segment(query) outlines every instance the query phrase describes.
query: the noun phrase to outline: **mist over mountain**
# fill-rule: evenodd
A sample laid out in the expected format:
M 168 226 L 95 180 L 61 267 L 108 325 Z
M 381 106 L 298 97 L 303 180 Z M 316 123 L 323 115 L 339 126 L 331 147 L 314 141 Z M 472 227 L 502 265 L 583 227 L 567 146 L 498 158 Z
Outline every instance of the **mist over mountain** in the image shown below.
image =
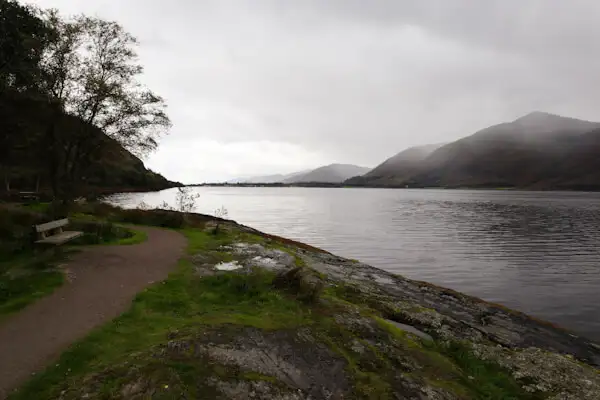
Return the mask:
M 363 167 L 349 164 L 331 164 L 326 166 L 320 167 L 304 174 L 300 174 L 285 180 L 284 183 L 304 183 L 308 182 L 323 183 L 341 183 L 352 177 L 362 175 L 368 172 L 370 168 Z
M 596 159 L 600 149 L 600 123 L 586 121 L 540 112 L 533 112 L 514 121 L 491 126 L 459 140 L 437 147 L 426 146 L 410 148 L 387 160 L 368 174 L 356 179 L 348 180 L 348 184 L 371 186 L 447 187 L 512 187 L 546 189 L 591 189 L 600 188 L 600 173 Z
M 287 174 L 277 174 L 236 179 L 228 181 L 227 183 L 282 183 L 286 184 L 301 183 L 340 183 L 352 177 L 362 175 L 371 169 L 349 164 L 331 164 L 310 170 L 305 170 Z
M 444 144 L 432 144 L 427 145 L 411 147 L 391 157 L 364 175 L 354 177 L 346 182 L 352 184 L 379 185 L 386 185 L 401 184 L 411 177 L 414 173 L 418 172 L 418 169 L 425 158 Z
M 308 169 L 287 174 L 276 174 L 260 176 L 249 177 L 243 178 L 238 178 L 227 181 L 227 183 L 282 183 L 289 179 L 293 178 L 293 177 L 305 174 L 312 170 Z

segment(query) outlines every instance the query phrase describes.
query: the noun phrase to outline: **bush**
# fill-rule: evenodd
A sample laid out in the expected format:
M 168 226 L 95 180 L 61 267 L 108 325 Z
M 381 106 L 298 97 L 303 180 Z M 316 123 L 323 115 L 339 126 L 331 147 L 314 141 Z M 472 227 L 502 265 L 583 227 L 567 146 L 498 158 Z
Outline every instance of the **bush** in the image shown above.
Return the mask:
M 122 209 L 118 207 L 99 201 L 80 204 L 75 204 L 72 211 L 76 212 L 93 215 L 100 218 L 106 218 L 118 213 L 122 211 Z
M 115 225 L 109 222 L 91 221 L 73 221 L 70 229 L 77 230 L 84 232 L 84 235 L 74 241 L 74 244 L 94 244 L 105 243 L 132 236 L 132 233 L 126 229 Z
M 131 209 L 129 210 L 121 210 L 114 218 L 120 222 L 143 225 L 146 225 L 178 229 L 184 227 L 185 223 L 184 215 L 181 213 L 165 210 L 147 210 Z
M 46 218 L 42 215 L 28 210 L 16 208 L 10 208 L 0 208 L 0 260 L 6 260 L 19 253 L 28 250 L 32 248 L 35 237 L 33 229 L 33 225 L 46 222 Z

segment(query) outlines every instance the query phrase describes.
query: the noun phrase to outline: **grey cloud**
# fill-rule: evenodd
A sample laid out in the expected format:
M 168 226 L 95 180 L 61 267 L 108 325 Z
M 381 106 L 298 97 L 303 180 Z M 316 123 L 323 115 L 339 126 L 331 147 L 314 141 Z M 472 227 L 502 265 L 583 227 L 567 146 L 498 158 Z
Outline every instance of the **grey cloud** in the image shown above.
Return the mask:
M 380 26 L 385 25 L 414 24 L 436 32 L 442 35 L 450 35 L 460 40 L 509 52 L 544 55 L 557 54 L 585 54 L 592 51 L 600 38 L 600 26 L 594 22 L 600 17 L 600 3 L 593 0 L 535 0 L 517 1 L 495 0 L 455 0 L 451 1 L 439 0 L 409 1 L 377 0 L 368 1 L 356 0 L 333 0 L 327 1 L 309 0 L 298 4 L 319 13 L 325 12 L 334 20 L 351 19 L 358 23 L 367 23 Z
M 118 20 L 142 40 L 140 55 L 146 68 L 145 83 L 168 99 L 174 124 L 172 134 L 163 140 L 165 150 L 152 157 L 166 174 L 180 174 L 193 181 L 196 176 L 219 176 L 235 167 L 236 160 L 214 160 L 196 170 L 175 156 L 178 148 L 191 147 L 202 149 L 201 143 L 218 141 L 225 147 L 235 144 L 266 141 L 293 145 L 300 153 L 293 166 L 319 159 L 309 154 L 322 154 L 327 161 L 373 165 L 410 145 L 448 141 L 537 109 L 600 121 L 599 54 L 595 49 L 600 40 L 600 4 L 592 0 L 525 0 L 521 1 L 437 0 L 408 1 L 390 0 L 296 0 L 112 1 L 37 0 L 43 6 L 54 5 L 67 12 L 87 12 Z M 264 173 L 260 145 L 247 147 L 255 159 L 256 172 Z M 244 160 L 244 172 L 253 173 L 250 155 Z

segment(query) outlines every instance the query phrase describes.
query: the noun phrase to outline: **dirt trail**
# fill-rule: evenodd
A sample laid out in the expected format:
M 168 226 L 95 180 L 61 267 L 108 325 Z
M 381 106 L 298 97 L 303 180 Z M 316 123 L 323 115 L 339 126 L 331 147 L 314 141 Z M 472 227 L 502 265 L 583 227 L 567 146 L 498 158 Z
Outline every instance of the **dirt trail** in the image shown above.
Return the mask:
M 75 255 L 67 265 L 70 281 L 53 293 L 0 323 L 0 399 L 4 399 L 10 391 L 17 387 L 33 374 L 53 362 L 70 344 L 84 336 L 94 328 L 126 311 L 136 294 L 154 282 L 165 279 L 183 253 L 187 241 L 182 235 L 174 231 L 143 227 L 135 227 L 148 233 L 148 241 L 137 245 L 123 246 L 104 246 L 90 247 Z

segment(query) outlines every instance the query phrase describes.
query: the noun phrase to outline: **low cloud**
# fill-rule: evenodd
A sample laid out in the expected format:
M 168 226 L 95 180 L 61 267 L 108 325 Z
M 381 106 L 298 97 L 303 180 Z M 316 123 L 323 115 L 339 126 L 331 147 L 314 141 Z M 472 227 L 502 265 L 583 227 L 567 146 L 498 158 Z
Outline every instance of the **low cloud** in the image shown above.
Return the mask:
M 191 182 L 226 179 L 246 175 L 287 172 L 333 162 L 344 162 L 372 166 L 410 145 L 450 141 L 487 126 L 537 110 L 600 121 L 599 56 L 595 47 L 600 41 L 600 5 L 592 1 L 526 0 L 520 2 L 461 0 L 452 1 L 346 0 L 167 1 L 95 1 L 39 0 L 34 3 L 47 7 L 57 7 L 65 13 L 86 13 L 118 21 L 141 40 L 140 57 L 146 69 L 143 82 L 167 99 L 174 125 L 171 134 L 163 139 L 160 150 L 148 159 L 149 165 L 171 178 Z

